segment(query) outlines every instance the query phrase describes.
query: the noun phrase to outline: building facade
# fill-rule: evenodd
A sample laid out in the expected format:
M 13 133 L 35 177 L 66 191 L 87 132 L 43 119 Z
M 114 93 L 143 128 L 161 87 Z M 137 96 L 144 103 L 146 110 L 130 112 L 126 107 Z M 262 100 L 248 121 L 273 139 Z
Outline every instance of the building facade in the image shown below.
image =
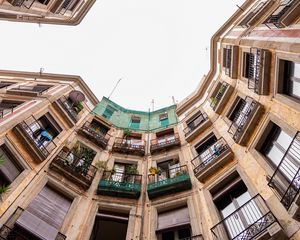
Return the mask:
M 61 75 L 0 71 L 0 152 L 4 161 L 0 165 L 1 194 L 0 217 L 0 239 L 44 239 L 167 240 L 201 240 L 300 239 L 299 191 L 300 149 L 300 30 L 300 1 L 267 1 L 247 0 L 211 39 L 211 69 L 194 92 L 180 103 L 159 110 L 146 112 L 127 109 L 104 97 L 100 102 L 80 77 Z
M 87 1 L 79 0 L 0 0 L 0 20 L 23 22 L 54 24 L 65 25 L 78 25 L 82 20 L 87 13 L 95 2 L 95 0 L 85 0 Z

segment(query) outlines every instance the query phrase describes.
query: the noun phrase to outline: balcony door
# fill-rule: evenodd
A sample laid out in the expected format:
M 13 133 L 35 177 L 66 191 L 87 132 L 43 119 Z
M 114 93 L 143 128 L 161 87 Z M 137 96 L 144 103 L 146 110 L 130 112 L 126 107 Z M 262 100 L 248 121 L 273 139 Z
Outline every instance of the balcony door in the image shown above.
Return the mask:
M 252 224 L 259 224 L 259 219 L 263 216 L 258 206 L 254 201 L 250 201 L 252 198 L 245 185 L 240 179 L 236 179 L 235 181 L 229 184 L 229 189 L 221 194 L 215 201 L 218 209 L 223 220 L 223 225 L 227 234 L 230 240 L 235 238 L 235 237 L 243 235 L 244 231 Z
M 245 125 L 247 118 L 244 116 L 247 116 L 250 112 L 251 108 L 250 107 L 251 103 L 246 101 L 245 99 L 239 98 L 237 103 L 233 109 L 232 113 L 230 114 L 229 118 L 233 123 L 236 127 L 241 127 Z
M 158 170 L 159 171 L 158 176 L 158 180 L 161 181 L 170 178 L 174 178 L 179 171 L 180 173 L 180 163 L 177 161 L 179 160 L 168 160 L 157 164 Z
M 220 155 L 218 154 L 220 146 L 217 144 L 217 139 L 215 135 L 213 134 L 203 141 L 200 142 L 195 148 L 197 153 L 201 160 L 201 162 L 204 162 L 209 159 L 215 156 L 216 156 Z

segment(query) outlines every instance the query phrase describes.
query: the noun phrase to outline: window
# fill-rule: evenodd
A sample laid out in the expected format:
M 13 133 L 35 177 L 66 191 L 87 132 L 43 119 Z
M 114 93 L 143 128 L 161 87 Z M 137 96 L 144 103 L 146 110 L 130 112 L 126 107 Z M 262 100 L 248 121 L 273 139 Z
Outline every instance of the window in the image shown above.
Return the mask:
M 9 100 L 2 100 L 0 103 L 0 118 L 3 118 L 4 115 L 8 114 L 13 112 L 14 108 L 15 108 L 24 102 Z
M 284 60 L 280 60 L 279 65 L 279 81 L 278 92 L 281 93 L 285 94 L 292 97 L 297 100 L 300 100 L 300 63 Z
M 140 121 L 141 121 L 140 117 L 136 116 L 132 116 L 131 119 L 131 121 L 129 127 L 137 129 L 139 129 L 140 125 Z
M 159 131 L 156 135 L 157 139 L 157 143 L 160 145 L 162 145 L 170 143 L 175 142 L 175 136 L 174 131 L 173 129 L 169 129 L 171 130 L 160 132 Z
M 109 128 L 108 128 L 99 122 L 95 120 L 92 120 L 91 125 L 90 123 L 90 128 L 94 130 L 96 132 L 104 136 L 106 135 L 109 130 Z
M 158 181 L 164 180 L 166 179 L 175 177 L 177 173 L 181 171 L 180 164 L 178 159 L 171 159 L 169 160 L 168 160 L 161 162 L 157 164 L 158 174 Z
M 62 129 L 57 123 L 52 116 L 48 113 L 47 113 L 41 117 L 35 122 L 31 123 L 29 126 L 32 132 L 33 132 L 33 136 L 38 142 L 39 146 L 47 146 L 54 138 L 58 136 Z
M 2 165 L 1 163 L 0 166 L 0 186 L 7 186 L 11 184 L 20 174 L 24 169 L 18 164 L 13 154 L 8 148 L 5 144 L 4 144 L 0 146 L 0 157 L 3 161 Z
M 227 46 L 223 48 L 223 67 L 225 68 L 229 68 L 230 70 L 231 64 L 231 53 L 232 51 L 231 46 Z
M 246 100 L 239 97 L 238 98 L 236 105 L 233 108 L 232 112 L 230 113 L 228 118 L 232 121 L 235 126 L 242 126 L 244 125 L 246 120 L 248 119 L 244 116 L 247 116 L 248 115 L 251 109 L 250 108 L 251 103 L 246 101 Z
M 115 109 L 109 106 L 107 106 L 102 115 L 104 117 L 107 119 L 110 119 L 115 111 L 117 111 Z
M 164 212 L 158 213 L 157 230 L 156 229 L 157 235 L 159 240 L 178 240 L 188 238 L 192 236 L 191 233 L 190 220 L 188 208 L 187 206 L 186 206 L 175 209 Z
M 50 0 L 38 0 L 39 3 L 46 5 L 48 4 Z
M 138 174 L 137 167 L 137 165 L 135 164 L 119 163 L 115 163 L 114 166 L 114 172 L 112 175 L 112 180 L 116 182 L 130 182 L 130 175 L 133 175 Z M 134 180 L 133 177 L 132 180 Z
M 195 146 L 196 151 L 199 155 L 202 161 L 203 162 L 208 159 L 215 155 L 217 156 L 219 151 L 220 146 L 221 148 L 220 144 L 216 144 L 218 140 L 214 134 L 212 134 Z
M 97 213 L 92 233 L 90 239 L 91 240 L 105 239 L 106 240 L 126 240 L 127 228 L 128 227 L 129 215 L 127 214 L 109 212 L 105 212 L 101 211 L 102 212 Z
M 160 126 L 163 127 L 167 127 L 169 124 L 168 114 L 166 113 L 161 114 L 159 116 Z
M 201 111 L 199 111 L 186 122 L 188 128 L 192 131 L 197 128 L 200 124 L 206 120 L 206 116 L 203 115 Z
M 247 52 L 246 51 L 243 55 L 243 70 L 242 75 L 243 77 L 248 79 L 249 78 L 253 78 L 254 74 L 254 65 L 253 65 L 255 61 L 254 62 L 255 55 L 251 53 Z
M 32 201 L 26 209 L 16 221 L 15 226 L 22 235 L 23 236 L 28 239 L 42 239 L 55 240 L 70 207 L 72 202 L 72 200 L 64 196 L 49 186 L 45 186 L 40 192 Z
M 0 89 L 3 88 L 4 88 L 13 84 L 15 83 L 11 82 L 1 81 L 0 84 Z

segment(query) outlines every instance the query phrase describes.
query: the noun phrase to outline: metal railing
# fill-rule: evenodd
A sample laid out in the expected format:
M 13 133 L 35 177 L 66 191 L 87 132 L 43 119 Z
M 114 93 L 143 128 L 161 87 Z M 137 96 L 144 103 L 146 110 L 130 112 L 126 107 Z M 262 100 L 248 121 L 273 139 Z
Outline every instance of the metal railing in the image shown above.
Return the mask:
M 101 143 L 106 146 L 109 140 L 109 135 L 108 135 L 106 130 L 100 127 L 96 129 L 96 128 L 92 126 L 91 122 L 85 122 L 83 126 L 81 127 L 83 131 L 87 133 L 89 136 L 93 137 L 96 141 Z
M 73 8 L 74 4 L 78 3 L 78 0 L 64 0 L 62 4 L 58 10 L 57 13 L 61 15 L 63 15 L 69 10 Z
M 194 119 L 192 122 L 188 123 L 186 128 L 184 130 L 185 136 L 187 136 L 200 126 L 203 122 L 205 122 L 208 118 L 207 114 L 205 113 L 200 112 L 200 114 L 195 118 Z
M 229 147 L 225 140 L 222 138 L 221 138 L 216 141 L 216 142 L 209 146 L 204 151 L 194 158 L 191 162 L 194 167 L 193 171 L 196 174 L 205 169 L 208 164 L 213 162 L 216 159 L 224 152 L 228 149 L 229 149 Z
M 161 171 L 163 170 L 159 170 L 157 174 L 149 174 L 148 177 L 148 182 L 149 184 L 153 184 L 157 183 L 159 186 L 161 183 L 168 182 L 172 182 L 172 179 L 174 179 L 180 176 L 189 174 L 188 173 L 188 169 L 186 165 L 181 166 L 175 167 L 174 167 L 167 170 Z
M 251 48 L 250 51 L 249 59 L 248 76 L 248 89 L 254 90 L 255 93 L 259 94 L 259 83 L 262 79 L 262 72 L 264 59 L 263 58 L 263 53 L 261 49 L 255 48 Z
M 73 107 L 73 104 L 64 96 L 61 97 L 61 98 L 57 100 L 58 104 L 62 107 L 69 117 L 75 122 L 77 121 L 77 116 L 78 114 Z
M 293 139 L 283 157 L 269 181 L 268 185 L 275 191 L 275 193 L 279 198 L 284 207 L 288 210 L 298 194 L 300 189 L 300 133 L 298 132 Z
M 211 228 L 212 233 L 216 238 L 221 240 L 225 239 L 238 240 L 248 240 L 253 239 L 267 229 L 267 228 L 278 220 L 276 218 L 270 210 L 265 201 L 259 194 L 258 194 L 248 201 L 217 224 Z
M 119 138 L 115 138 L 115 141 L 113 147 L 116 148 L 121 148 L 129 150 L 139 150 L 144 151 L 145 149 L 145 141 L 140 139 L 133 139 Z
M 284 27 L 280 22 L 281 17 L 288 11 L 295 1 L 296 0 L 284 0 L 278 7 L 267 19 L 264 23 L 269 29 L 271 24 L 272 25 L 278 28 L 280 28 Z
M 10 2 L 13 6 L 20 7 L 24 7 L 28 9 L 30 9 L 33 4 L 36 1 L 34 0 L 8 0 L 8 2 Z
M 15 83 L 12 82 L 0 82 L 0 90 L 2 88 L 6 88 L 11 85 Z
M 155 149 L 162 148 L 176 144 L 180 143 L 179 133 L 175 133 L 171 135 L 160 136 L 155 139 L 152 139 L 151 142 L 151 149 Z
M 110 193 L 107 195 L 111 195 L 124 196 L 129 196 L 126 194 L 132 194 L 132 196 L 136 196 L 133 198 L 137 198 L 140 196 L 142 177 L 142 175 L 136 174 L 130 174 L 122 172 L 114 171 L 104 171 L 103 175 L 99 183 L 98 190 L 98 194 L 105 194 Z
M 240 107 L 236 113 L 232 122 L 228 130 L 228 132 L 232 135 L 234 140 L 237 140 L 240 134 L 244 131 L 244 127 L 246 126 L 250 116 L 254 108 L 256 107 L 257 103 L 257 102 L 250 97 L 247 96 Z
M 43 128 L 37 120 L 32 116 L 31 117 L 20 123 L 18 125 L 22 130 L 28 140 L 34 145 L 36 149 L 38 149 L 45 159 L 46 158 L 47 158 L 52 150 L 56 148 L 56 144 L 51 140 L 50 141 L 46 141 L 42 138 L 40 133 Z
M 220 86 L 218 91 L 215 96 L 212 96 L 211 98 L 211 102 L 210 106 L 211 106 L 213 110 L 215 110 L 223 96 L 225 92 L 229 85 L 228 83 L 224 82 L 220 85 Z
M 91 165 L 92 161 L 92 159 L 87 159 L 83 156 L 80 157 L 75 154 L 71 151 L 67 151 L 63 149 L 58 154 L 54 159 L 51 165 L 54 164 L 58 165 L 66 171 L 70 173 L 74 176 L 89 184 L 93 181 L 94 178 L 97 171 L 97 169 L 95 166 Z

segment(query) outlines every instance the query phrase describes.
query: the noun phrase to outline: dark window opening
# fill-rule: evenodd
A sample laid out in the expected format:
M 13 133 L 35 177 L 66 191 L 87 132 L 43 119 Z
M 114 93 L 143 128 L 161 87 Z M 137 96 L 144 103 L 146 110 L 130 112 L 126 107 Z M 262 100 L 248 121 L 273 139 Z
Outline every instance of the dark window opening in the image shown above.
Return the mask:
M 209 136 L 207 137 L 209 138 L 207 138 L 199 143 L 200 144 L 197 144 L 195 148 L 197 153 L 200 154 L 207 150 L 212 146 L 213 146 L 213 144 L 217 142 L 217 139 L 215 135 L 213 134 Z
M 38 0 L 39 3 L 46 5 L 51 1 L 49 0 Z
M 109 106 L 107 106 L 104 111 L 102 115 L 104 117 L 107 119 L 110 119 L 115 111 L 117 111 L 115 109 Z
M 119 214 L 107 212 L 102 212 L 97 214 L 94 225 L 90 240 L 96 240 L 100 239 L 111 240 L 126 240 L 127 229 L 128 225 L 128 214 Z
M 1 81 L 0 84 L 0 89 L 6 87 L 10 86 L 11 85 L 15 83 L 11 82 Z
M 105 136 L 109 130 L 109 128 L 99 122 L 95 120 L 92 120 L 90 127 L 95 131 L 98 133 L 103 134 L 101 135 Z

